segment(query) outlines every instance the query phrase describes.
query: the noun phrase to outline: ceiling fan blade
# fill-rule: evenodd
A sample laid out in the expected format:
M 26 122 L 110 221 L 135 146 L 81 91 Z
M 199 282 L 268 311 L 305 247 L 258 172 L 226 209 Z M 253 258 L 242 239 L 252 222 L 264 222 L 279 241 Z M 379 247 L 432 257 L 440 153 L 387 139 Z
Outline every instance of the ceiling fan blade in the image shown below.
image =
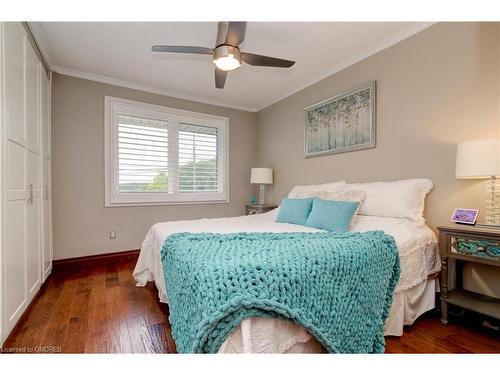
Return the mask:
M 241 55 L 244 62 L 250 65 L 256 66 L 277 67 L 284 68 L 288 68 L 294 65 L 295 61 L 288 60 L 271 57 L 255 54 L 242 52 Z
M 227 71 L 219 70 L 221 69 L 216 68 L 215 71 L 215 87 L 219 89 L 223 89 L 224 88 L 227 75 Z
M 245 36 L 246 26 L 246 22 L 229 22 L 229 26 L 226 37 L 225 43 L 234 46 L 238 46 L 239 44 L 243 42 Z
M 226 44 L 234 46 L 237 46 L 244 41 L 246 26 L 246 22 L 227 22 L 223 21 L 218 23 L 218 29 L 216 41 L 217 46 L 222 44 Z
M 180 53 L 203 54 L 212 55 L 213 53 L 213 49 L 211 48 L 192 46 L 170 46 L 160 45 L 156 45 L 152 47 L 152 51 L 155 52 L 161 52 Z

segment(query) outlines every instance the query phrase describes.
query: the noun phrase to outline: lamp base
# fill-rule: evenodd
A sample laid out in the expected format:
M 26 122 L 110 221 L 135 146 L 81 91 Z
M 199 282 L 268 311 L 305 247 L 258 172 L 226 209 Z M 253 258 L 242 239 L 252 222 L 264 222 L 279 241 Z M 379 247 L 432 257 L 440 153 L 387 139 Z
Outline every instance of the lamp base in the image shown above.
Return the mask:
M 258 197 L 258 205 L 264 205 L 265 201 L 265 186 L 264 184 L 260 184 L 259 186 Z
M 500 195 L 500 182 L 495 176 L 491 176 L 491 177 L 486 183 L 486 190 L 485 213 L 485 224 L 495 226 L 500 225 L 500 207 L 498 204 L 498 198 Z

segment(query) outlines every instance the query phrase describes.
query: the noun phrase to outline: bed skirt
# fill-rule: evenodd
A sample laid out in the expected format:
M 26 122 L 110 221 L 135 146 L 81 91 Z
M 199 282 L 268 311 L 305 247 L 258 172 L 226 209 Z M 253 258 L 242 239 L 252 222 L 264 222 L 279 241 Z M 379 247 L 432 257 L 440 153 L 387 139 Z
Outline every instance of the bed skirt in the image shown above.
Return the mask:
M 439 292 L 439 278 L 435 277 L 424 281 L 409 289 L 403 292 L 394 294 L 392 307 L 388 318 L 386 321 L 385 332 L 385 336 L 403 336 L 403 325 L 412 325 L 418 317 L 424 313 L 436 307 L 436 293 Z
M 240 324 L 229 336 L 219 349 L 219 353 L 322 353 L 327 351 L 304 328 L 294 322 L 283 321 L 278 324 L 270 318 L 255 317 L 243 320 Z M 394 294 L 392 308 L 386 323 L 385 336 L 401 336 L 403 332 L 403 326 L 412 324 L 419 316 L 435 307 L 436 294 L 439 290 L 439 284 L 438 277 L 424 281 L 405 291 Z

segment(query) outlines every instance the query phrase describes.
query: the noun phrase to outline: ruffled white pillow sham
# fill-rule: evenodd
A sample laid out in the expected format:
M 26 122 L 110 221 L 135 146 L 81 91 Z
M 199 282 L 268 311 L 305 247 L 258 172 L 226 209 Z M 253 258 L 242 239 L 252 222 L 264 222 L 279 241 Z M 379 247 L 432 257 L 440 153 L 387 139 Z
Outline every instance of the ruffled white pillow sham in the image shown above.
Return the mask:
M 320 196 L 317 194 L 341 192 L 346 184 L 345 181 L 339 181 L 337 182 L 312 185 L 296 186 L 292 189 L 288 195 L 288 198 L 292 198 L 296 199 L 299 198 L 316 197 Z
M 424 211 L 425 197 L 433 187 L 433 183 L 428 179 L 422 179 L 416 178 L 411 179 L 388 182 L 354 183 L 345 185 L 345 189 L 349 189 L 362 191 L 366 193 L 366 197 L 361 206 L 358 213 L 361 215 L 402 218 L 408 219 L 420 224 L 425 222 L 423 215 Z
M 288 198 L 298 198 L 317 197 L 322 199 L 337 200 L 359 201 L 361 203 L 357 214 L 369 216 L 390 217 L 408 219 L 420 224 L 425 222 L 423 215 L 424 211 L 425 197 L 433 187 L 433 183 L 428 179 L 418 178 L 386 182 L 354 183 L 347 184 L 343 181 L 315 185 L 297 186 L 292 189 L 288 195 Z M 360 192 L 365 194 L 361 197 Z M 336 196 L 337 192 L 341 195 Z
M 343 191 L 331 193 L 328 192 L 318 198 L 329 200 L 337 201 L 358 202 L 360 203 L 357 208 L 355 214 L 356 215 L 358 214 L 363 202 L 366 198 L 366 193 L 362 191 L 358 190 L 343 190 Z
M 356 210 L 355 215 L 358 214 L 360 208 L 363 201 L 366 197 L 366 193 L 362 191 L 358 190 L 351 190 L 329 191 L 316 191 L 301 190 L 293 192 L 293 198 L 296 199 L 305 198 L 309 198 L 313 197 L 322 199 L 326 200 L 339 201 L 355 202 L 359 202 L 360 204 Z

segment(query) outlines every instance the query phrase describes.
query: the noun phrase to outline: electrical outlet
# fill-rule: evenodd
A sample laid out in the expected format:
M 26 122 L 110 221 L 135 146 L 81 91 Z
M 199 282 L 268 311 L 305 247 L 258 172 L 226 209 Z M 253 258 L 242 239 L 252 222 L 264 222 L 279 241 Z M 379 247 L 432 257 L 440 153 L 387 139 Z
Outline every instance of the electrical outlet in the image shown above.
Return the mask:
M 110 231 L 109 234 L 109 239 L 115 239 L 117 238 L 116 231 Z

